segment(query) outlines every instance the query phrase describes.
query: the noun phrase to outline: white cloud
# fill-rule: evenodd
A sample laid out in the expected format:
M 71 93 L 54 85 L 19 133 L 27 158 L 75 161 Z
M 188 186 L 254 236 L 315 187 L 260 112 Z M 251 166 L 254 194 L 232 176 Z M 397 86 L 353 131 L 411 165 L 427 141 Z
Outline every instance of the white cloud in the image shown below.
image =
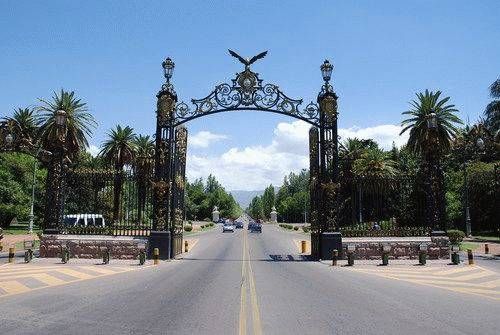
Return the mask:
M 95 157 L 99 154 L 100 150 L 96 145 L 90 144 L 86 151 L 91 155 L 94 157 Z
M 210 131 L 200 131 L 194 135 L 189 137 L 189 144 L 193 146 L 193 147 L 206 148 L 211 144 L 224 139 L 227 139 L 227 136 L 225 135 L 211 133 Z
M 308 137 L 310 125 L 302 121 L 287 122 L 279 123 L 274 130 L 271 142 L 267 145 L 255 145 L 242 148 L 234 147 L 217 156 L 190 154 L 189 149 L 191 145 L 201 147 L 200 143 L 194 144 L 193 138 L 205 138 L 211 136 L 203 135 L 197 136 L 202 133 L 207 133 L 211 135 L 220 136 L 209 132 L 200 132 L 189 139 L 187 166 L 187 175 L 189 180 L 201 177 L 205 178 L 211 173 L 229 190 L 261 190 L 271 183 L 276 186 L 281 185 L 284 176 L 292 171 L 297 172 L 304 168 L 309 168 L 309 145 Z M 339 129 L 339 134 L 343 140 L 350 137 L 356 137 L 362 139 L 374 139 L 383 148 L 390 149 L 393 141 L 399 146 L 406 143 L 408 135 L 399 136 L 402 127 L 395 125 L 379 125 L 365 128 L 353 127 L 345 129 Z
M 393 142 L 399 147 L 407 143 L 408 137 L 408 132 L 400 136 L 399 133 L 402 131 L 402 126 L 386 124 L 388 125 L 380 125 L 372 127 L 360 128 L 355 126 L 350 128 L 344 129 L 339 129 L 339 134 L 342 139 L 358 137 L 357 138 L 361 139 L 372 139 L 376 141 L 379 145 L 381 147 L 387 150 L 391 148 Z

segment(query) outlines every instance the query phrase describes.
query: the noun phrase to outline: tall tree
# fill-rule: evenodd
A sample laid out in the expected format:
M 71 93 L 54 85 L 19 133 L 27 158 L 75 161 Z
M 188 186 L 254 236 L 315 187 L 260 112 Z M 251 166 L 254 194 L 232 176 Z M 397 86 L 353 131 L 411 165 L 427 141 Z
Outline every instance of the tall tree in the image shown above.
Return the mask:
M 154 163 L 153 158 L 154 157 L 155 145 L 152 139 L 148 136 L 139 135 L 134 138 L 135 154 L 134 166 L 136 173 L 137 182 L 138 218 L 138 222 L 141 223 L 144 210 L 145 210 L 148 181 L 150 176 L 152 176 Z
M 275 192 L 274 187 L 271 183 L 265 190 L 261 198 L 262 202 L 262 206 L 263 212 L 265 217 L 268 218 L 270 217 L 270 213 L 272 208 L 275 204 Z
M 458 111 L 453 104 L 448 104 L 450 97 L 440 99 L 441 91 L 434 92 L 426 90 L 424 93 L 416 93 L 417 98 L 409 104 L 413 107 L 409 110 L 402 113 L 410 117 L 402 121 L 403 128 L 400 134 L 410 131 L 408 142 L 408 147 L 415 153 L 419 154 L 424 152 L 435 144 L 432 140 L 431 131 L 427 125 L 431 113 L 435 113 L 437 121 L 437 129 L 438 149 L 442 152 L 449 149 L 452 141 L 458 131 L 457 125 L 462 124 L 462 122 L 456 114 Z
M 132 163 L 134 159 L 136 147 L 135 140 L 135 135 L 132 127 L 127 126 L 123 128 L 118 124 L 115 129 L 111 129 L 108 133 L 108 139 L 103 144 L 100 153 L 107 161 L 113 164 L 115 169 L 114 190 L 113 215 L 113 220 L 115 223 L 119 221 L 120 217 L 120 202 L 123 183 L 123 170 L 124 166 Z
M 22 140 L 23 144 L 35 144 L 36 139 L 37 127 L 34 113 L 34 109 L 28 108 L 17 108 L 11 117 L 6 117 L 5 119 L 8 123 L 13 132 L 15 137 Z
M 485 124 L 493 135 L 497 137 L 499 136 L 500 126 L 500 79 L 495 80 L 490 86 L 490 96 L 495 99 L 489 103 L 486 108 L 484 113 L 485 115 Z
M 370 149 L 363 152 L 359 158 L 355 161 L 354 166 L 354 171 L 357 176 L 366 177 L 391 177 L 396 175 L 395 162 L 391 159 L 389 154 L 381 149 L 377 148 L 375 149 Z
M 401 122 L 403 127 L 401 134 L 409 130 L 410 132 L 407 146 L 414 154 L 421 154 L 424 159 L 421 162 L 417 177 L 417 183 L 422 184 L 422 188 L 425 192 L 425 222 L 435 229 L 444 229 L 446 221 L 446 206 L 444 173 L 440 164 L 441 158 L 449 149 L 458 131 L 457 126 L 463 122 L 456 114 L 458 111 L 454 105 L 448 103 L 449 97 L 441 99 L 441 91 L 433 92 L 427 90 L 423 93 L 416 93 L 417 99 L 411 102 L 411 109 L 402 114 L 410 116 Z M 435 122 L 434 127 L 429 127 L 430 121 Z
M 92 115 L 88 111 L 87 104 L 80 99 L 76 97 L 74 91 L 68 92 L 62 89 L 58 95 L 55 91 L 51 100 L 39 99 L 41 105 L 37 107 L 38 114 L 37 119 L 37 124 L 39 127 L 39 138 L 44 148 L 50 151 L 54 149 L 53 147 L 58 134 L 58 127 L 55 122 L 57 111 L 62 110 L 66 111 L 66 140 L 65 142 L 67 154 L 72 157 L 80 151 L 88 146 L 88 142 L 87 137 L 92 135 L 92 131 L 97 125 L 97 123 Z

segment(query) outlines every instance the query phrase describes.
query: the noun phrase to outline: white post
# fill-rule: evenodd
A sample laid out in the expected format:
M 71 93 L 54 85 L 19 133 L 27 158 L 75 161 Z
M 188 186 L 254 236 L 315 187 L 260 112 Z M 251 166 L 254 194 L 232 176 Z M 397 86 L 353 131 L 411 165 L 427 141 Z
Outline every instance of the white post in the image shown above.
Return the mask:
M 277 212 L 275 207 L 273 205 L 270 215 L 270 219 L 271 223 L 277 223 Z
M 220 212 L 218 210 L 217 206 L 214 206 L 214 208 L 212 214 L 212 221 L 216 223 L 219 221 L 219 216 Z
M 36 177 L 37 165 L 37 161 L 35 157 L 33 172 L 32 191 L 32 195 L 30 212 L 29 219 L 29 234 L 32 234 L 33 232 L 34 216 L 34 211 L 35 191 Z

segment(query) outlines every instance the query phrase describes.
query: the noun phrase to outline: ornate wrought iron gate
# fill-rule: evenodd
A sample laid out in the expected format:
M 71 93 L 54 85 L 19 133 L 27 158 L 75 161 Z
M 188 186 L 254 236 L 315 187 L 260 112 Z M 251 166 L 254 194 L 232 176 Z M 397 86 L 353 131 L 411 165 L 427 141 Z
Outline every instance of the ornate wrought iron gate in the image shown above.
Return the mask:
M 224 83 L 218 85 L 204 98 L 191 100 L 192 106 L 179 101 L 171 81 L 174 64 L 169 57 L 162 64 L 166 81 L 157 96 L 157 118 L 154 193 L 154 208 L 153 231 L 170 233 L 169 241 L 170 257 L 174 257 L 182 252 L 182 240 L 184 205 L 184 193 L 187 135 L 187 130 L 181 124 L 206 115 L 222 112 L 252 110 L 284 114 L 307 122 L 313 126 L 310 132 L 311 208 L 312 247 L 312 256 L 318 259 L 321 233 L 338 229 L 335 201 L 338 184 L 337 96 L 329 83 L 333 66 L 326 60 L 321 67 L 324 83 L 316 103 L 311 102 L 301 110 L 302 99 L 291 99 L 274 84 L 264 84 L 259 75 L 250 69 L 250 65 L 268 53 L 264 52 L 247 60 L 230 51 L 231 55 L 239 59 L 246 66 L 242 72 L 237 73 L 231 84 Z

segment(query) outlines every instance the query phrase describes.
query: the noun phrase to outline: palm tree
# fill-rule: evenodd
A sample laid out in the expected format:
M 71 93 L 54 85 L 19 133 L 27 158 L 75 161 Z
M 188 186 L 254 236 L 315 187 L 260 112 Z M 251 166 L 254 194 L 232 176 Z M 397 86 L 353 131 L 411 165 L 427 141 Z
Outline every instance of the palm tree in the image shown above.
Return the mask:
M 390 158 L 390 154 L 379 148 L 375 148 L 373 149 L 365 150 L 361 155 L 359 159 L 354 162 L 354 172 L 357 176 L 364 177 L 377 178 L 392 177 L 396 175 L 396 169 L 395 167 L 396 163 Z
M 62 89 L 58 95 L 55 91 L 51 100 L 38 99 L 42 104 L 36 108 L 39 113 L 37 120 L 37 124 L 39 127 L 39 138 L 43 147 L 49 151 L 53 150 L 58 137 L 58 127 L 55 121 L 56 117 L 57 111 L 62 110 L 66 111 L 66 124 L 65 128 L 66 132 L 65 149 L 69 156 L 73 156 L 81 150 L 88 147 L 88 142 L 87 137 L 92 135 L 92 131 L 97 125 L 97 123 L 92 115 L 88 111 L 87 105 L 75 96 L 74 91 L 68 92 Z
M 339 152 L 341 169 L 342 177 L 349 179 L 353 177 L 353 167 L 356 160 L 360 159 L 363 153 L 368 150 L 373 149 L 378 149 L 377 143 L 370 139 L 365 140 L 356 138 L 348 138 L 339 144 Z
M 34 110 L 30 108 L 17 108 L 14 112 L 12 117 L 6 117 L 5 120 L 9 125 L 13 132 L 15 137 L 21 140 L 22 144 L 33 145 L 36 139 L 37 128 L 36 123 L 34 116 Z
M 133 163 L 135 156 L 135 137 L 133 128 L 127 126 L 123 128 L 118 124 L 115 129 L 111 129 L 108 133 L 108 139 L 103 144 L 99 155 L 104 157 L 108 162 L 114 164 L 115 171 L 114 188 L 113 220 L 116 224 L 119 220 L 120 208 L 120 202 L 123 183 L 123 170 L 124 166 Z
M 424 93 L 416 93 L 417 100 L 413 100 L 410 104 L 412 108 L 402 114 L 410 117 L 402 121 L 403 128 L 400 134 L 410 130 L 407 147 L 415 154 L 422 154 L 423 158 L 420 165 L 418 181 L 424 183 L 423 187 L 426 197 L 426 223 L 434 229 L 444 229 L 443 225 L 446 221 L 446 215 L 445 206 L 446 202 L 444 190 L 444 174 L 440 164 L 440 155 L 449 150 L 453 140 L 459 131 L 457 125 L 463 123 L 456 114 L 458 111 L 453 104 L 448 104 L 449 97 L 441 99 L 441 91 L 434 92 L 426 90 Z M 434 123 L 434 127 L 428 127 L 430 123 Z
M 155 145 L 152 139 L 148 136 L 139 135 L 134 138 L 135 152 L 135 159 L 134 166 L 136 171 L 138 192 L 137 191 L 138 201 L 138 219 L 139 225 L 142 221 L 143 213 L 145 209 L 147 189 L 149 177 L 152 176 L 154 151 L 155 151 Z
M 402 121 L 401 125 L 404 127 L 401 132 L 400 135 L 410 130 L 410 134 L 407 146 L 416 154 L 425 153 L 434 146 L 433 137 L 431 131 L 427 125 L 431 113 L 435 113 L 437 121 L 437 145 L 436 149 L 442 152 L 449 150 L 452 140 L 458 132 L 457 124 L 463 124 L 459 117 L 454 113 L 458 112 L 454 105 L 448 104 L 450 97 L 440 99 L 441 91 L 434 92 L 426 90 L 425 93 L 416 93 L 417 100 L 413 100 L 410 104 L 412 108 L 402 114 L 410 117 Z
M 486 109 L 484 113 L 486 118 L 485 123 L 488 128 L 493 135 L 497 137 L 500 130 L 500 79 L 498 79 L 490 85 L 490 93 L 491 97 L 495 99 L 487 105 Z

